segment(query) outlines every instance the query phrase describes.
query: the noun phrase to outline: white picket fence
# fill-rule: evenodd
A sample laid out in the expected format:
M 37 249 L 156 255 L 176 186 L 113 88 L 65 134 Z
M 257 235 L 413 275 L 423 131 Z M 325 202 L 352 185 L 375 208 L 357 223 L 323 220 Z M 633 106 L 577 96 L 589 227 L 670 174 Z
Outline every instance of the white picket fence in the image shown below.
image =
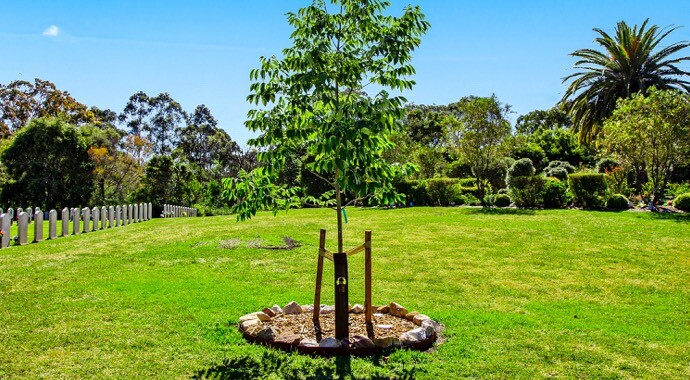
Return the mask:
M 59 237 L 57 227 L 58 213 L 55 209 L 47 212 L 29 207 L 26 211 L 20 208 L 16 210 L 9 208 L 6 213 L 0 207 L 0 229 L 5 233 L 0 239 L 0 248 L 7 248 L 14 237 L 10 236 L 10 227 L 16 219 L 18 229 L 16 245 L 25 245 L 29 243 L 28 229 L 29 223 L 33 222 L 34 226 L 33 243 L 39 242 L 44 239 L 43 228 L 44 217 L 48 217 L 49 225 L 48 239 L 51 239 L 123 226 L 134 223 L 139 223 L 152 219 L 153 210 L 151 202 L 135 204 L 97 207 L 91 208 L 64 208 L 61 212 L 61 228 Z M 168 217 L 196 215 L 196 209 L 166 205 L 166 211 L 169 206 L 174 215 Z

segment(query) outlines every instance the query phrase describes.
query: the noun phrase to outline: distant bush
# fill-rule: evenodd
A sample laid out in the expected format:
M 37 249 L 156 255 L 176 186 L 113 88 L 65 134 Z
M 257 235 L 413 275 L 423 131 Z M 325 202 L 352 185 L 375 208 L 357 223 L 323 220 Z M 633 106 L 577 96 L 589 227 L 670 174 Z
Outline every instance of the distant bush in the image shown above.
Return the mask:
M 614 194 L 607 200 L 606 205 L 607 208 L 613 210 L 624 210 L 628 209 L 628 205 L 629 201 L 624 195 L 620 194 Z
M 458 160 L 451 163 L 446 166 L 446 172 L 448 177 L 455 178 L 463 178 L 468 177 L 472 175 L 471 167 L 467 163 Z
M 511 201 L 510 197 L 506 194 L 496 194 L 493 201 L 494 206 L 499 207 L 506 207 L 510 206 L 511 202 Z
M 690 193 L 686 193 L 678 196 L 674 199 L 673 204 L 674 207 L 683 211 L 690 212 Z
M 547 160 L 545 151 L 538 145 L 530 142 L 530 143 L 523 144 L 515 148 L 512 153 L 511 156 L 517 160 L 525 158 L 530 159 L 530 162 L 537 168 L 535 169 L 541 170 L 546 164 Z
M 543 190 L 546 179 L 540 175 L 538 176 L 533 175 L 529 176 L 523 176 L 511 177 L 510 182 L 509 193 L 510 197 L 517 207 L 540 207 L 543 203 Z
M 506 182 L 510 188 L 511 184 L 510 182 L 512 177 L 522 177 L 533 176 L 535 173 L 535 169 L 532 162 L 529 158 L 521 158 L 513 163 L 507 171 L 506 178 Z
M 570 203 L 571 197 L 568 191 L 567 184 L 559 179 L 554 177 L 547 177 L 543 189 L 543 202 L 544 208 L 561 208 Z
M 455 186 L 458 180 L 447 178 L 434 178 L 426 180 L 426 190 L 429 201 L 431 205 L 442 206 L 447 206 L 458 196 L 459 190 L 457 186 Z
M 596 165 L 598 174 L 599 173 L 605 173 L 614 169 L 615 168 L 620 166 L 620 162 L 614 158 L 610 157 L 604 157 L 598 161 Z
M 676 197 L 682 194 L 689 193 L 690 193 L 690 184 L 688 183 L 682 182 L 684 183 L 674 183 L 668 184 L 667 190 L 667 194 L 671 195 L 674 197 Z
M 575 171 L 575 167 L 569 163 L 564 161 L 551 161 L 548 165 L 544 170 L 544 174 L 548 177 L 554 177 L 559 179 L 562 181 L 567 181 L 567 176 Z
M 577 173 L 568 175 L 570 188 L 573 195 L 575 204 L 584 208 L 598 208 L 603 206 L 607 188 L 605 174 L 599 173 Z

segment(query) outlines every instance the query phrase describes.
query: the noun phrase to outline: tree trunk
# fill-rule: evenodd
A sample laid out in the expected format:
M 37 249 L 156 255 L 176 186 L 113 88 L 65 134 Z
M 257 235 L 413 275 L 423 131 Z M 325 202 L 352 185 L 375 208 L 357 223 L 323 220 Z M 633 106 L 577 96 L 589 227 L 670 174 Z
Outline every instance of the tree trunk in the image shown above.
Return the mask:
M 349 338 L 348 314 L 349 310 L 348 295 L 348 273 L 347 256 L 343 250 L 343 236 L 342 213 L 342 201 L 340 187 L 337 182 L 338 172 L 336 169 L 336 181 L 335 186 L 336 196 L 337 230 L 338 252 L 334 254 L 334 271 L 335 305 L 335 339 L 342 339 Z

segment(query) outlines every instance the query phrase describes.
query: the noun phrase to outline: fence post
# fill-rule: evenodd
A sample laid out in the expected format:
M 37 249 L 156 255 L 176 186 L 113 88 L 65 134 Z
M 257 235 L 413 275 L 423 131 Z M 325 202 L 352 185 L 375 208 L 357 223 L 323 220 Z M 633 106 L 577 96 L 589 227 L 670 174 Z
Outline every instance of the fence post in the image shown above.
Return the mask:
M 115 208 L 115 227 L 119 227 L 121 224 L 121 206 L 119 205 L 118 204 Z

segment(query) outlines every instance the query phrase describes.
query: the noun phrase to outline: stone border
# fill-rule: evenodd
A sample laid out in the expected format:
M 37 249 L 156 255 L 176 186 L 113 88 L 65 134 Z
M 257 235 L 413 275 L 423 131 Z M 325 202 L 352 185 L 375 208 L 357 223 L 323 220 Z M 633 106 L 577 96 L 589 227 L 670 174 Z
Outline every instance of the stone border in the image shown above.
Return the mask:
M 341 341 L 331 337 L 323 338 L 320 342 L 310 339 L 303 339 L 297 335 L 283 334 L 270 324 L 273 316 L 280 315 L 298 315 L 304 313 L 312 314 L 313 304 L 302 307 L 293 300 L 283 308 L 277 305 L 240 317 L 238 328 L 247 341 L 290 352 L 295 351 L 305 354 L 321 356 L 349 355 L 358 356 L 366 356 L 379 354 L 387 350 L 400 348 L 424 351 L 432 347 L 440 332 L 440 325 L 427 316 L 415 311 L 408 313 L 406 308 L 394 302 L 384 306 L 373 306 L 372 311 L 379 314 L 385 314 L 410 321 L 418 326 L 402 334 L 397 338 L 386 338 L 370 340 L 368 336 L 358 335 L 352 336 L 353 342 L 346 339 Z M 361 314 L 363 310 L 363 305 L 355 305 L 349 309 L 351 314 Z M 334 306 L 321 305 L 321 314 L 333 313 Z

